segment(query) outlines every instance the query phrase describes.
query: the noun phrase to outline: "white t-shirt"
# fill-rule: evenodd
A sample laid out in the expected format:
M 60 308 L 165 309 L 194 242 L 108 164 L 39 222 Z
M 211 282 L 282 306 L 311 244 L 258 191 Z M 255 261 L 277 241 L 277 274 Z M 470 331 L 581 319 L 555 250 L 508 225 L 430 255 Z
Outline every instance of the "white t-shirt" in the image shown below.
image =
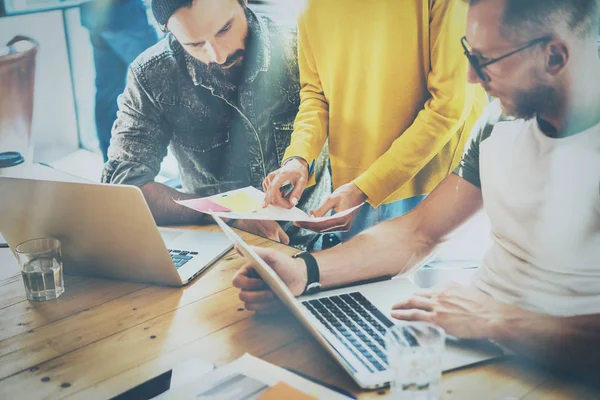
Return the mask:
M 476 129 L 459 167 L 455 173 L 482 189 L 484 207 L 491 221 L 493 245 L 486 254 L 482 267 L 472 281 L 475 286 L 500 301 L 516 305 L 532 311 L 559 316 L 568 316 L 600 313 L 600 125 L 570 137 L 557 139 L 544 135 L 535 119 L 527 121 L 523 120 L 504 121 L 493 124 L 483 121 Z

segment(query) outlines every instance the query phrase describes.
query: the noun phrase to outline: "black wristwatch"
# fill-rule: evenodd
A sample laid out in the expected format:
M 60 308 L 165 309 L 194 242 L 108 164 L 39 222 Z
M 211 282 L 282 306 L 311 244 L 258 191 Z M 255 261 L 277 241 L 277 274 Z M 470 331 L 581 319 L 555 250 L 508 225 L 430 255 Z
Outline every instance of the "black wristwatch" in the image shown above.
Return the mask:
M 306 286 L 302 294 L 313 294 L 318 292 L 321 290 L 320 275 L 319 268 L 316 259 L 309 252 L 303 251 L 292 256 L 292 258 L 300 258 L 304 260 L 306 265 L 307 271 L 307 281 Z

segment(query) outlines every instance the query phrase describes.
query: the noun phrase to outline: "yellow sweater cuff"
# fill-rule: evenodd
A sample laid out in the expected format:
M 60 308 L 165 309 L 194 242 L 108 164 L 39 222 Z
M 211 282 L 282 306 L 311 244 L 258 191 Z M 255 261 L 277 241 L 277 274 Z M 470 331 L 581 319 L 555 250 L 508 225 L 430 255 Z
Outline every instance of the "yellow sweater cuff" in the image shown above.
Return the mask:
M 380 206 L 389 195 L 385 189 L 387 188 L 382 187 L 380 182 L 385 181 L 383 177 L 378 178 L 373 176 L 372 174 L 363 173 L 352 182 L 368 197 L 367 201 L 371 206 L 376 207 Z

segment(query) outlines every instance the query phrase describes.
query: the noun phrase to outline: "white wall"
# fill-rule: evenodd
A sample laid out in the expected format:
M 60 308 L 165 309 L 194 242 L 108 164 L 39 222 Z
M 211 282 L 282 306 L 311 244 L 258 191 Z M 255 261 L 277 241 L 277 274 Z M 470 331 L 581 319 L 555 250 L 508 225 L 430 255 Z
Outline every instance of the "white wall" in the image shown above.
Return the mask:
M 37 62 L 32 135 L 34 143 L 34 160 L 39 161 L 48 161 L 66 153 L 74 151 L 78 148 L 78 141 L 74 101 L 73 96 L 68 62 L 67 49 L 61 11 L 48 12 L 11 17 L 0 18 L 0 45 L 3 45 L 13 37 L 19 34 L 29 36 L 38 41 L 40 45 Z
M 99 152 L 94 115 L 95 99 L 95 70 L 92 47 L 90 40 L 89 33 L 80 23 L 80 13 L 79 8 L 73 8 L 65 11 L 67 32 L 70 41 L 72 74 L 75 84 L 75 96 L 77 107 L 78 121 L 79 131 L 81 136 L 82 146 L 87 149 L 94 150 Z

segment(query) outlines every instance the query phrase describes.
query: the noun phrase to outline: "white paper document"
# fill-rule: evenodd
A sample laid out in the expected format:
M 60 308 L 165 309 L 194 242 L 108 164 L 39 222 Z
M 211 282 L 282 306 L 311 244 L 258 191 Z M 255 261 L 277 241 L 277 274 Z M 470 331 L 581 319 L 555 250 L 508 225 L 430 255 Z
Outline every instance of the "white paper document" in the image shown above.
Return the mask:
M 264 193 L 257 189 L 251 186 L 223 193 L 213 196 L 203 198 L 187 200 L 174 200 L 176 203 L 206 214 L 218 216 L 222 218 L 240 219 L 261 220 L 289 221 L 294 222 L 320 222 L 332 220 L 341 219 L 359 208 L 362 204 L 347 210 L 325 217 L 312 217 L 297 207 L 291 209 L 287 209 L 272 205 L 263 208 L 262 205 L 265 197 Z
M 324 399 L 339 400 L 349 399 L 350 397 L 310 381 L 289 371 L 247 354 L 233 362 L 206 374 L 195 381 L 172 391 L 166 393 L 156 398 L 160 400 L 190 400 L 194 399 L 221 400 L 310 400 Z

